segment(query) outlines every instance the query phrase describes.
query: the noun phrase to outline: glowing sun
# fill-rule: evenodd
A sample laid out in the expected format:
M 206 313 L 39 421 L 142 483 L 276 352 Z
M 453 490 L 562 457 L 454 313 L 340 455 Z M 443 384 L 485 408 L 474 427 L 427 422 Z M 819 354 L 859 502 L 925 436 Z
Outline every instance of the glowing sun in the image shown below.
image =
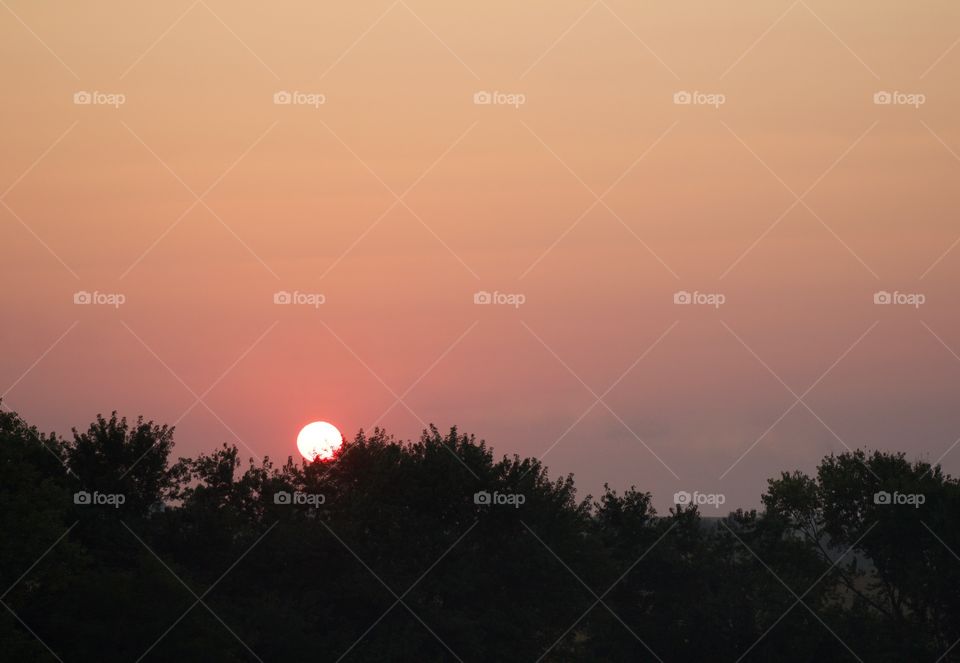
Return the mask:
M 336 427 L 329 423 L 321 421 L 317 421 L 309 424 L 302 428 L 297 437 L 297 448 L 306 460 L 312 461 L 316 459 L 327 460 L 333 457 L 334 453 L 343 445 L 343 439 L 341 433 Z

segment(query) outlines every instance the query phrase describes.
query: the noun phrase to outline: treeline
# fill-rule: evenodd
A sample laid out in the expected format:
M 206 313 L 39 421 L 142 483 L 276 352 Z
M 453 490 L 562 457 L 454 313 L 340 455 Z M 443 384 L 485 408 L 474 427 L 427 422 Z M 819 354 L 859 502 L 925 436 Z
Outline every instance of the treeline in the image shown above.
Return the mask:
M 960 484 L 939 469 L 897 454 L 857 452 L 825 457 L 813 477 L 795 471 L 770 480 L 760 512 L 737 511 L 720 520 L 703 521 L 695 506 L 655 513 L 649 494 L 632 489 L 578 500 L 572 476 L 552 479 L 538 460 L 518 457 L 495 459 L 491 449 L 471 436 L 429 429 L 419 441 L 400 443 L 379 430 L 348 442 L 334 461 L 275 465 L 268 458 L 244 463 L 236 447 L 225 445 L 208 454 L 173 460 L 173 430 L 148 421 L 104 417 L 68 438 L 42 434 L 11 412 L 1 411 L 0 427 L 0 659 L 11 661 L 746 661 L 960 661 Z

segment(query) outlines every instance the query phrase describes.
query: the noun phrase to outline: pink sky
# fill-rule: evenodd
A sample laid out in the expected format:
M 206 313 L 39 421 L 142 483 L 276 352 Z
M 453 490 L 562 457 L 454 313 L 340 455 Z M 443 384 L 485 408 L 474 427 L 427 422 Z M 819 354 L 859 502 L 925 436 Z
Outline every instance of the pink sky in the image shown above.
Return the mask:
M 332 8 L 304 1 L 281 3 L 266 13 L 252 2 L 98 3 L 96 7 L 11 1 L 0 12 L 3 100 L 0 106 L 0 311 L 0 388 L 5 404 L 45 430 L 68 431 L 112 410 L 177 424 L 177 454 L 190 455 L 231 441 L 251 455 L 287 458 L 303 423 L 330 420 L 348 436 L 379 423 L 401 438 L 417 437 L 425 421 L 474 433 L 502 453 L 542 457 L 555 476 L 573 471 L 583 492 L 636 484 L 666 510 L 676 490 L 725 493 L 728 506 L 756 505 L 768 477 L 793 468 L 811 469 L 824 454 L 863 446 L 896 449 L 960 470 L 959 436 L 960 334 L 956 292 L 960 268 L 960 92 L 960 6 L 953 2 L 867 2 L 631 3 L 616 1 L 457 4 L 409 0 Z M 273 304 L 278 290 L 324 295 L 320 306 Z M 473 304 L 478 290 L 523 295 L 521 306 Z M 121 306 L 73 304 L 77 291 L 124 295 Z M 674 304 L 678 291 L 723 296 L 721 306 Z M 922 305 L 873 303 L 877 291 L 922 296 Z M 76 92 L 99 92 L 95 104 L 74 103 Z M 273 103 L 279 91 L 299 92 L 290 105 Z M 481 91 L 502 93 L 490 104 L 473 103 Z

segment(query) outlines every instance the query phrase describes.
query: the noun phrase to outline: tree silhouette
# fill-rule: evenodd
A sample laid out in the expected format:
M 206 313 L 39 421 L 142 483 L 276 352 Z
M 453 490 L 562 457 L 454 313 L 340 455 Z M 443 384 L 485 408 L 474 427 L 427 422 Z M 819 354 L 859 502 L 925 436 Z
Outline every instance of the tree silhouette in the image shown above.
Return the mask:
M 451 428 L 446 434 L 431 426 L 414 442 L 398 441 L 382 430 L 358 433 L 332 460 L 276 465 L 268 458 L 244 460 L 233 445 L 173 461 L 173 429 L 141 420 L 98 416 L 88 429 L 67 440 L 40 433 L 14 414 L 0 410 L 0 602 L 0 659 L 22 661 L 250 660 L 495 661 L 958 660 L 960 563 L 952 552 L 960 549 L 960 487 L 938 467 L 908 462 L 902 454 L 858 451 L 824 458 L 814 477 L 791 471 L 769 481 L 762 509 L 705 520 L 695 507 L 677 507 L 658 515 L 650 494 L 634 489 L 578 498 L 572 476 L 551 479 L 538 459 L 497 457 L 485 443 Z M 901 496 L 923 495 L 922 505 Z

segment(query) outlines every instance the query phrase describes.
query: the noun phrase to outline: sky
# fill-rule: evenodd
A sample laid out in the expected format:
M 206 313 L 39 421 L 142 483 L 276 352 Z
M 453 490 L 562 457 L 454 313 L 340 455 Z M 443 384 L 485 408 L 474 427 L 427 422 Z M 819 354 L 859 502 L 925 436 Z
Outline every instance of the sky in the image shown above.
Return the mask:
M 824 455 L 862 447 L 897 450 L 959 472 L 960 327 L 955 296 L 960 275 L 960 5 L 954 2 L 771 0 L 732 3 L 584 1 L 455 3 L 419 0 L 340 3 L 198 0 L 76 3 L 3 0 L 0 4 L 0 276 L 0 390 L 4 404 L 44 430 L 64 434 L 111 410 L 176 425 L 176 455 L 190 455 L 232 442 L 247 456 L 294 457 L 296 432 L 311 420 L 330 420 L 348 437 L 379 424 L 401 439 L 416 438 L 428 423 L 476 434 L 501 454 L 541 457 L 554 476 L 574 473 L 582 495 L 636 485 L 664 512 L 678 491 L 725 495 L 724 508 L 757 506 L 767 479 L 794 468 L 810 472 Z

